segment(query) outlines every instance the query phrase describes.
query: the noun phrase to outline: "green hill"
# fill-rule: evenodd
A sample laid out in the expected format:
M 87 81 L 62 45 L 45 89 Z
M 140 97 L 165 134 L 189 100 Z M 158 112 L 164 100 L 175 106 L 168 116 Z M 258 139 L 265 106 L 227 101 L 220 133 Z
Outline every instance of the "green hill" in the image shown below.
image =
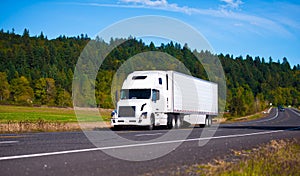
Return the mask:
M 213 55 L 206 51 L 191 51 L 187 45 L 182 46 L 172 42 L 156 47 L 153 43 L 146 45 L 143 41 L 132 38 L 125 41 L 124 39 L 112 39 L 108 44 L 98 38 L 93 40 L 85 35 L 74 37 L 61 36 L 55 39 L 47 39 L 42 32 L 39 36 L 29 36 L 29 30 L 25 29 L 22 35 L 9 32 L 0 31 L 0 104 L 37 105 L 64 106 L 72 106 L 71 96 L 72 92 L 72 84 L 74 69 L 80 55 L 87 43 L 91 41 L 101 49 L 108 49 L 118 43 L 123 43 L 112 50 L 105 59 L 99 70 L 95 83 L 95 93 L 97 105 L 104 108 L 113 108 L 113 104 L 111 96 L 112 80 L 117 70 L 130 58 L 135 56 L 137 60 L 143 59 L 139 53 L 150 51 L 156 51 L 165 53 L 179 60 L 168 63 L 164 60 L 159 63 L 154 64 L 145 60 L 143 66 L 131 65 L 135 68 L 142 69 L 161 69 L 159 65 L 168 65 L 169 69 L 185 70 L 177 63 L 182 63 L 192 75 L 203 79 L 207 79 L 206 71 L 195 55 L 205 60 L 213 56 L 219 58 L 221 62 L 225 73 L 227 88 L 226 109 L 234 116 L 240 116 L 254 113 L 266 108 L 271 103 L 274 105 L 290 105 L 299 107 L 300 103 L 300 65 L 291 67 L 286 57 L 280 61 L 275 62 L 270 57 L 266 62 L 265 58 L 246 56 L 246 58 L 238 57 L 234 57 L 228 54 Z M 84 63 L 87 68 L 94 63 Z

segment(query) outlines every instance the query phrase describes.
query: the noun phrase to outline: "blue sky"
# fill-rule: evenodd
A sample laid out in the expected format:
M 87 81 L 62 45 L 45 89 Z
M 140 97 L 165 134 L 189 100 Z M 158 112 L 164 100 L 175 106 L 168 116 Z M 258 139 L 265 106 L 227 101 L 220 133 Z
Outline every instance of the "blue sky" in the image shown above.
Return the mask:
M 291 65 L 300 64 L 300 1 L 294 1 L 252 0 L 190 0 L 186 1 L 174 0 L 114 0 L 110 1 L 106 0 L 82 0 L 26 1 L 17 1 L 5 0 L 1 1 L 0 12 L 0 28 L 11 31 L 13 27 L 16 33 L 22 34 L 25 27 L 30 30 L 30 35 L 39 35 L 42 31 L 50 39 L 58 37 L 59 35 L 74 36 L 82 34 L 87 34 L 91 37 L 95 36 L 97 33 L 110 25 L 127 18 L 144 15 L 160 15 L 175 18 L 184 22 L 192 26 L 200 32 L 210 43 L 216 53 L 233 54 L 234 56 L 247 55 L 264 57 L 267 62 L 270 55 L 274 61 L 287 57 Z

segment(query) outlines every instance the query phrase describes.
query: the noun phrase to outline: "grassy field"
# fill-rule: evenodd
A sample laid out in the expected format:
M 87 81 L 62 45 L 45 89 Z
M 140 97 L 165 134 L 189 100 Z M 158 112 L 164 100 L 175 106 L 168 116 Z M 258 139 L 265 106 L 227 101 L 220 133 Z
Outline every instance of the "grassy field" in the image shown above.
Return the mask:
M 233 151 L 233 156 L 231 156 L 232 160 L 230 161 L 219 160 L 215 160 L 214 163 L 210 163 L 206 165 L 195 165 L 191 166 L 186 170 L 185 174 L 190 175 L 209 175 L 213 176 L 217 175 L 222 176 L 239 175 L 243 176 L 262 175 L 279 175 L 283 176 L 288 175 L 300 175 L 300 140 L 273 140 L 268 144 L 251 150 L 243 151 Z
M 63 108 L 41 107 L 33 107 L 15 106 L 11 106 L 1 105 L 0 108 L 0 123 L 15 122 L 25 121 L 32 122 L 37 122 L 41 121 L 50 122 L 77 122 L 78 120 L 73 109 L 71 108 Z M 94 112 L 90 112 L 86 110 L 85 116 L 78 121 L 81 121 L 86 122 L 101 121 L 101 120 L 98 114 Z M 111 110 L 109 110 L 99 109 L 100 113 L 101 114 L 104 121 L 108 121 L 110 118 L 110 114 Z

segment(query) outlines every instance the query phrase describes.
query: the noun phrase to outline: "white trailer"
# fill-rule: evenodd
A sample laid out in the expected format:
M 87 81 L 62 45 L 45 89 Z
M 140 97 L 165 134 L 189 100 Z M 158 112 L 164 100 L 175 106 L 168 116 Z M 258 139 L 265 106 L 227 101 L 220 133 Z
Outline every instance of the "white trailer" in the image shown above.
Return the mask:
M 120 94 L 120 99 L 117 104 L 117 110 L 112 113 L 111 123 L 112 127 L 117 128 L 121 126 L 147 126 L 150 130 L 154 127 L 163 125 L 169 128 L 179 128 L 183 125 L 184 121 L 190 124 L 195 124 L 201 127 L 210 126 L 212 122 L 212 117 L 218 115 L 218 88 L 217 84 L 174 71 L 135 71 L 127 76 L 123 83 L 123 84 Z

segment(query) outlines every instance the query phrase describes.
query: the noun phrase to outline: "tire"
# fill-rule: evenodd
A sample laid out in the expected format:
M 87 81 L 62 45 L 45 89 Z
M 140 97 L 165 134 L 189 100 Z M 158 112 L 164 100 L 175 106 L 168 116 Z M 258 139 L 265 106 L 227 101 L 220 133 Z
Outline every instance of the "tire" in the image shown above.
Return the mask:
M 170 115 L 168 115 L 167 128 L 170 129 L 177 128 L 181 128 L 183 124 L 183 120 L 181 119 L 179 115 L 168 114 Z
M 175 120 L 174 115 L 170 114 L 168 114 L 167 124 L 167 128 L 170 129 L 171 129 L 175 126 L 173 126 L 173 121 Z
M 201 128 L 210 127 L 212 123 L 212 118 L 209 116 L 207 116 L 205 120 L 205 124 L 199 124 L 200 129 Z
M 206 119 L 208 120 L 206 120 L 207 122 L 206 127 L 211 127 L 212 123 L 212 119 L 209 115 Z
M 205 124 L 199 124 L 199 126 L 200 128 L 204 128 L 205 126 Z
M 177 117 L 176 120 L 177 118 L 176 123 L 176 128 L 178 128 L 178 129 L 182 127 L 183 123 L 182 117 L 181 119 L 180 116 L 175 116 Z
M 172 128 L 176 128 L 176 126 L 177 122 L 175 121 L 177 121 L 175 116 L 173 116 L 172 121 Z
M 118 131 L 122 128 L 120 127 L 122 126 L 116 125 L 110 129 L 114 130 L 112 131 Z
M 150 125 L 146 128 L 149 130 L 153 130 L 155 126 L 155 118 L 153 114 L 152 114 L 150 118 Z
M 205 119 L 205 124 L 199 124 L 200 129 L 201 128 L 204 128 L 209 126 L 209 118 L 208 115 Z

